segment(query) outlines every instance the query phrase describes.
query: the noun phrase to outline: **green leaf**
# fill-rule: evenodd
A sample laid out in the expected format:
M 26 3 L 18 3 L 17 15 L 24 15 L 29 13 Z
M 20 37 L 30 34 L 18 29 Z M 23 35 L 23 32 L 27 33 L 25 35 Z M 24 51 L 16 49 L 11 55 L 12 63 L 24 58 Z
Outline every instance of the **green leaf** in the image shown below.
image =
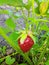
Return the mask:
M 19 37 L 20 33 L 19 35 L 18 31 L 14 31 L 16 32 L 12 32 L 10 35 L 10 39 L 12 39 L 13 41 L 17 41 L 15 40 Z
M 31 36 L 34 41 L 35 45 L 38 41 L 38 38 L 37 37 L 32 35 L 33 36 Z
M 21 34 L 17 31 L 13 32 L 12 32 L 9 37 L 16 45 L 18 48 L 18 38 L 20 35 Z
M 38 53 L 39 47 L 38 43 L 36 44 L 34 44 L 30 51 L 33 55 L 36 55 Z
M 45 24 L 41 26 L 40 29 L 42 30 L 49 31 L 49 29 L 47 25 Z
M 35 24 L 37 26 L 39 22 L 40 21 L 35 20 L 37 19 L 32 18 L 28 18 L 29 22 L 30 20 L 29 26 L 30 24 L 34 25 Z
M 38 44 L 34 44 L 33 48 L 37 50 L 39 49 L 39 44 L 37 43 Z
M 16 25 L 10 17 L 9 19 L 7 19 L 5 23 L 9 26 L 8 27 L 12 29 L 13 31 L 15 29 Z
M 15 62 L 15 58 L 11 58 L 10 56 L 7 56 L 5 61 L 6 63 L 6 64 L 10 65 L 14 63 Z
M 49 65 L 49 60 L 44 64 Z
M 30 9 L 32 4 L 32 0 L 30 0 L 27 2 L 29 3 L 25 5 L 25 7 L 28 11 Z

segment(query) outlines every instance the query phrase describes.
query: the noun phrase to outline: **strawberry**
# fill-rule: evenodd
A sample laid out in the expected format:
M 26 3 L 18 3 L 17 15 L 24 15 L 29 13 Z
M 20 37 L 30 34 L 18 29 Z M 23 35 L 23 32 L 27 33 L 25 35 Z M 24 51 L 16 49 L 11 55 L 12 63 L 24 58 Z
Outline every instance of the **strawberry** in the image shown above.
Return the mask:
M 21 38 L 18 39 L 18 43 L 21 49 L 24 53 L 29 51 L 34 44 L 34 42 L 32 38 L 28 35 L 25 35 L 24 38 L 24 40 L 21 40 Z M 23 38 L 23 37 L 22 36 L 22 38 Z

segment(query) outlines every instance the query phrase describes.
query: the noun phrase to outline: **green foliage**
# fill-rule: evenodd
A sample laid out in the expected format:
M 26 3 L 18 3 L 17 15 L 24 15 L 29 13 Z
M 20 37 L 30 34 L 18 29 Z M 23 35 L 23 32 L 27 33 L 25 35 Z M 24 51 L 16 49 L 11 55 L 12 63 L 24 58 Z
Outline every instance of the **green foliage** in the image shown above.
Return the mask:
M 0 52 L 4 54 L 6 53 L 6 46 L 2 46 L 4 47 L 0 47 Z
M 12 6 L 16 6 L 15 7 L 18 5 L 19 6 L 23 6 L 23 4 L 22 0 L 17 1 L 19 0 L 7 0 L 3 1 L 5 0 L 0 0 L 0 5 L 4 5 L 4 4 Z
M 15 29 L 16 25 L 10 17 L 9 19 L 7 19 L 5 23 L 9 26 L 8 27 L 12 29 L 13 31 Z
M 35 8 L 35 12 L 38 14 L 40 14 L 39 10 L 39 6 Z
M 24 60 L 21 64 L 18 63 L 18 65 L 38 65 L 41 64 L 42 65 L 42 61 L 43 63 L 44 64 L 49 65 L 49 61 L 48 57 L 49 59 L 48 53 L 49 55 L 48 51 L 49 53 L 49 25 L 48 27 L 46 23 L 49 22 L 49 18 L 48 20 L 49 16 L 49 11 L 48 13 L 49 8 L 49 4 L 48 6 L 49 2 L 49 0 L 47 3 L 46 10 L 44 9 L 43 11 L 43 8 L 45 6 L 45 2 L 44 1 L 47 1 L 45 0 L 28 0 L 27 4 L 24 4 L 22 0 L 0 0 L 0 5 L 5 5 L 14 6 L 15 8 L 16 10 L 18 8 L 18 10 L 17 10 L 12 11 L 14 10 L 6 10 L 2 9 L 2 11 L 0 8 L 0 14 L 5 14 L 9 15 L 9 17 L 5 22 L 5 23 L 7 27 L 6 28 L 0 27 L 0 35 L 2 35 L 5 40 L 6 38 L 6 40 L 11 47 L 15 50 L 18 51 L 16 52 L 23 56 Z M 18 42 L 18 40 L 22 35 L 23 34 L 23 39 L 22 37 L 21 40 L 21 41 L 25 41 L 23 40 L 27 37 L 26 36 L 27 33 L 28 34 L 27 32 L 29 29 L 32 33 L 32 36 L 30 32 L 30 34 L 35 43 L 32 48 L 31 48 L 29 52 L 25 53 L 23 53 L 19 47 Z M 24 30 L 18 30 L 20 31 L 16 30 L 15 30 L 17 23 L 16 25 L 15 21 L 18 17 L 19 20 L 19 18 L 23 18 L 24 19 L 23 23 L 24 22 L 26 26 L 25 29 L 26 32 L 25 33 L 26 33 L 26 34 L 25 34 L 24 35 L 22 31 L 24 31 Z M 15 58 L 10 57 L 12 56 L 8 56 L 2 59 L 0 59 L 0 63 L 2 63 L 5 58 L 5 60 L 6 64 L 10 65 L 14 63 L 15 62 Z M 0 53 L 1 51 L 4 55 L 6 52 L 6 47 L 5 46 L 2 48 L 0 48 Z M 22 15 L 17 14 L 17 13 L 20 9 L 22 11 Z M 40 6 L 41 2 L 43 2 L 44 2 L 44 5 L 42 8 L 42 5 L 40 9 Z M 26 8 L 27 12 L 27 16 L 26 16 L 24 11 Z M 36 1 L 37 7 L 34 7 L 34 4 Z M 42 59 L 46 58 L 46 62 Z M 10 32 L 12 32 L 8 35 L 10 36 L 6 35 Z M 44 14 L 41 15 L 41 10 L 43 14 L 44 12 Z M 41 32 L 44 31 L 45 31 L 45 33 Z M 32 14 L 32 16 L 29 15 Z M 45 55 L 46 53 L 46 57 Z M 15 15 L 14 13 L 15 12 Z
M 26 3 L 25 7 L 28 11 L 30 9 L 32 5 L 32 2 L 33 1 L 29 0 L 27 4 Z
M 6 63 L 6 64 L 10 65 L 14 63 L 15 62 L 15 58 L 11 58 L 10 56 L 7 56 L 5 61 Z
M 45 23 L 42 27 L 41 25 L 41 30 L 49 31 L 49 29 L 47 25 Z
M 13 39 L 11 40 L 16 41 L 20 34 L 19 35 L 18 31 L 16 31 L 10 34 L 10 39 Z
M 48 61 L 44 64 L 49 65 L 49 60 L 46 60 Z

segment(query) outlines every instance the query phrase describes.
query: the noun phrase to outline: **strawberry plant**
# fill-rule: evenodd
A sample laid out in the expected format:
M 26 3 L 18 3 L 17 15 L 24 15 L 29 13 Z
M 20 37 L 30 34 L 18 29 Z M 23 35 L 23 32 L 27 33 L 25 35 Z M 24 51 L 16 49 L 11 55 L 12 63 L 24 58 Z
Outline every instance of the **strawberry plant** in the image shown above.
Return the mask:
M 16 52 L 11 54 L 12 55 L 6 56 L 0 59 L 0 63 L 2 63 L 5 59 L 5 63 L 9 65 L 11 65 L 15 63 L 13 62 L 17 62 L 16 65 L 48 65 L 49 63 L 49 0 L 28 0 L 27 3 L 24 3 L 23 0 L 7 0 L 3 1 L 5 0 L 0 0 L 0 6 L 4 6 L 5 5 L 9 6 L 13 8 L 14 6 L 14 9 L 6 10 L 8 9 L 0 9 L 0 14 L 5 14 L 9 16 L 8 20 L 7 18 L 5 22 L 6 27 L 0 26 L 0 34 L 8 43 Z M 10 57 L 16 54 L 20 54 L 23 58 L 23 62 L 21 63 L 20 63 L 16 61 L 14 60 L 16 59 Z M 17 22 L 16 20 L 20 19 L 23 18 L 23 23 L 24 23 L 23 27 L 25 25 L 24 29 L 22 29 L 21 25 L 22 24 L 18 24 L 18 20 Z M 19 25 L 18 28 L 21 28 L 18 30 L 16 29 L 17 25 Z M 21 11 L 21 15 L 17 12 L 20 11 Z M 9 31 L 10 33 L 8 36 Z M 27 11 L 27 15 L 26 13 Z M 21 23 L 21 21 L 19 22 Z

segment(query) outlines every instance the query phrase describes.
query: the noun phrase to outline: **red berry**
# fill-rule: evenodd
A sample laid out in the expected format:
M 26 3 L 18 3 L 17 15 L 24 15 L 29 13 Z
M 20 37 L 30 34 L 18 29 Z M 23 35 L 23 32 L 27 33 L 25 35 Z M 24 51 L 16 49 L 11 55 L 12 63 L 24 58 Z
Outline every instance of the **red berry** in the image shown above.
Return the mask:
M 23 43 L 20 42 L 21 38 L 18 39 L 18 43 L 20 47 L 23 52 L 26 52 L 30 50 L 34 43 L 34 42 L 30 36 L 28 34 L 27 36 Z

